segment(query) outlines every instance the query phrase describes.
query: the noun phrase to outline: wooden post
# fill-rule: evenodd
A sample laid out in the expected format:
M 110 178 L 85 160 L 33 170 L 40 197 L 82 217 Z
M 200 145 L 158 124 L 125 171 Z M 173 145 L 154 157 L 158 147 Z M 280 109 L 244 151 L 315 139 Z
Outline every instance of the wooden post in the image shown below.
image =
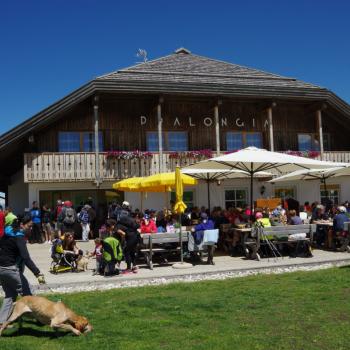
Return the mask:
M 323 138 L 322 120 L 322 113 L 320 109 L 319 108 L 316 112 L 317 123 L 318 131 L 319 140 L 320 148 L 321 160 L 323 160 L 324 151 Z
M 158 128 L 158 132 L 159 158 L 159 172 L 163 172 L 164 171 L 163 166 L 163 149 L 162 126 L 162 110 L 161 106 L 163 102 L 163 98 L 161 97 L 160 96 L 157 106 L 157 116 Z
M 98 110 L 99 108 L 98 103 L 99 99 L 97 95 L 94 98 L 94 130 L 95 150 L 95 181 L 97 188 L 100 186 L 101 182 L 100 172 L 99 155 L 99 115 Z
M 220 134 L 219 115 L 219 105 L 221 105 L 221 102 L 222 101 L 218 100 L 214 107 L 215 126 L 216 144 L 216 155 L 219 156 L 220 156 Z
M 273 128 L 272 110 L 272 106 L 267 108 L 267 112 L 269 128 L 269 135 L 270 151 L 274 152 L 274 145 Z

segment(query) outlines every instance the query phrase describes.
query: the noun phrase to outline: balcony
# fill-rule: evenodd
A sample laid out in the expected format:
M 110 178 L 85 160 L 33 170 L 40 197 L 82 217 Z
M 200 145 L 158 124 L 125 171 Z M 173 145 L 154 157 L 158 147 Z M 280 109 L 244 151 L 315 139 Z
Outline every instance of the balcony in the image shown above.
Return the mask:
M 24 182 L 28 183 L 37 182 L 65 182 L 94 181 L 96 177 L 96 157 L 95 153 L 24 153 Z M 102 181 L 113 181 L 130 177 L 147 176 L 161 172 L 165 172 L 174 171 L 176 166 L 185 166 L 207 157 L 200 155 L 194 155 L 189 152 L 185 155 L 172 153 L 163 153 L 162 157 L 157 153 L 148 153 L 146 157 L 141 156 L 127 159 L 128 155 L 124 155 L 126 159 L 121 159 L 115 156 L 109 156 L 106 154 L 99 154 L 99 160 L 100 177 Z
M 24 156 L 24 180 L 26 183 L 39 182 L 65 182 L 94 181 L 96 177 L 95 170 L 96 157 L 94 153 L 26 153 Z M 194 154 L 190 152 L 180 153 L 163 153 L 162 157 L 157 153 L 148 154 L 146 158 L 142 156 L 137 158 L 122 159 L 104 154 L 99 154 L 99 162 L 100 176 L 103 181 L 113 181 L 131 177 L 144 176 L 148 176 L 156 173 L 174 171 L 176 166 L 185 166 L 207 158 L 210 154 Z M 322 160 L 350 163 L 350 152 L 325 152 Z M 320 154 L 314 159 L 321 159 Z

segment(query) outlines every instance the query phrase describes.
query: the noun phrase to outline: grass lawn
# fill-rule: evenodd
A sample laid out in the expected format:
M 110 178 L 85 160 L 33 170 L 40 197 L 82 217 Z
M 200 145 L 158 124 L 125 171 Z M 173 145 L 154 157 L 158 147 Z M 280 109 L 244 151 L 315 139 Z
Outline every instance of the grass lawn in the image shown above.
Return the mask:
M 293 350 L 320 349 L 338 350 L 343 349 L 350 349 L 350 268 L 346 267 L 312 272 L 301 272 L 279 275 L 265 275 L 221 281 L 173 284 L 159 287 L 132 288 L 101 292 L 94 292 L 48 296 L 53 300 L 61 299 L 78 313 L 82 314 L 89 318 L 94 327 L 94 331 L 86 336 L 77 337 L 62 332 L 57 339 L 49 327 L 39 326 L 29 320 L 23 323 L 23 328 L 18 332 L 17 327 L 5 331 L 0 341 L 0 350 L 20 350 L 107 349 L 153 349 L 250 349 L 289 349 Z

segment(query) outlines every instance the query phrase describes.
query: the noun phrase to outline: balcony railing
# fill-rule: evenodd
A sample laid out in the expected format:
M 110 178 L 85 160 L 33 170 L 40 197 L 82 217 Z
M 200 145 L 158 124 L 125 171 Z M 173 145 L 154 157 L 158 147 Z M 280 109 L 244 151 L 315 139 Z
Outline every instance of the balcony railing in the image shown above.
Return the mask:
M 94 181 L 96 178 L 96 155 L 93 153 L 26 153 L 24 156 L 24 181 L 28 183 L 33 182 L 64 182 L 87 181 Z M 99 163 L 100 177 L 102 181 L 110 181 L 132 177 L 143 176 L 147 176 L 161 172 L 165 172 L 174 171 L 176 166 L 186 166 L 204 158 L 192 157 L 181 157 L 175 158 L 169 153 L 163 153 L 161 158 L 159 153 L 153 153 L 150 157 L 146 158 L 123 159 L 119 159 L 115 157 L 109 157 L 105 154 L 99 154 Z
M 96 169 L 95 165 L 96 157 L 94 153 L 26 153 L 24 156 L 24 181 L 29 183 L 32 182 L 64 182 L 87 181 L 93 181 L 97 178 L 95 173 Z M 156 173 L 174 171 L 176 166 L 185 166 L 206 158 L 205 156 L 200 157 L 181 155 L 177 157 L 170 153 L 162 153 L 162 159 L 158 153 L 153 153 L 150 157 L 146 158 L 122 159 L 118 159 L 114 157 L 107 157 L 106 154 L 99 154 L 99 163 L 100 177 L 102 181 L 112 181 L 131 177 L 142 176 L 148 176 Z M 325 152 L 322 160 L 350 163 L 350 152 Z M 320 155 L 315 159 L 321 159 Z

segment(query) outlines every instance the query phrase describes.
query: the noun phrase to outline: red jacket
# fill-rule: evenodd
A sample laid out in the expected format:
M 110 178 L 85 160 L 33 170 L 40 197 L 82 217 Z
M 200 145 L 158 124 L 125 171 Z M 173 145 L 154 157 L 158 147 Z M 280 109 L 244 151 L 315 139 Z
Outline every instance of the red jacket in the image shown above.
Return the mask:
M 2 211 L 0 211 L 0 239 L 4 234 L 5 218 L 4 212 Z
M 142 221 L 141 226 L 141 233 L 155 233 L 157 232 L 157 228 L 155 223 L 154 220 L 151 219 L 146 226 L 145 221 Z

